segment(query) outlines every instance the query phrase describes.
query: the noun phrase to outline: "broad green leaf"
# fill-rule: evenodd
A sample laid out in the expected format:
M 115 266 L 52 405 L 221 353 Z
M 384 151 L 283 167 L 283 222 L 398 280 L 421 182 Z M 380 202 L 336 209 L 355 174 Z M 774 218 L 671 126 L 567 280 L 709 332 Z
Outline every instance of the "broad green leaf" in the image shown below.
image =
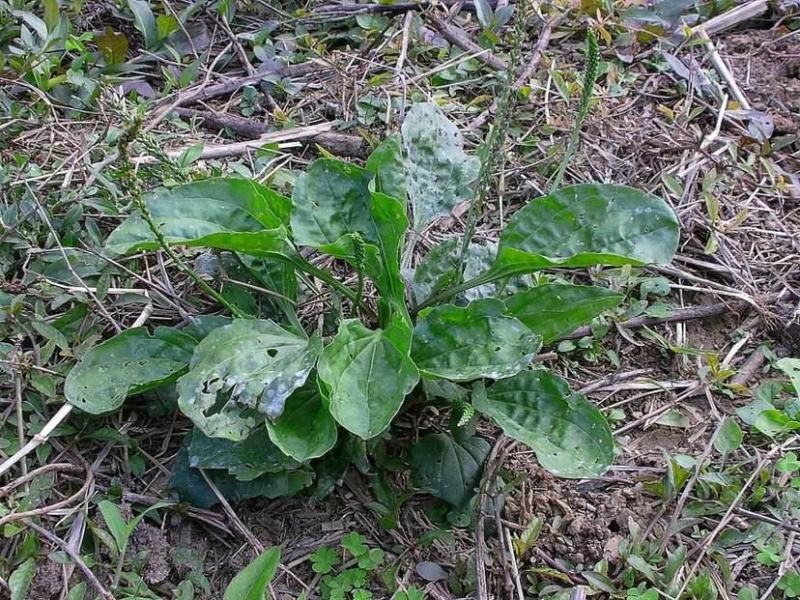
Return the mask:
M 244 440 L 260 421 L 259 413 L 274 419 L 282 413 L 285 400 L 293 391 L 303 385 L 321 350 L 321 339 L 316 336 L 309 339 L 289 332 L 271 321 L 239 319 L 210 333 L 197 347 L 192 358 L 189 371 L 178 380 L 179 407 L 206 435 L 238 441 Z
M 357 320 L 343 321 L 336 336 L 323 351 L 318 364 L 318 377 L 322 385 L 322 390 L 329 403 L 330 412 L 339 424 L 349 431 L 364 439 L 369 439 L 386 430 L 399 410 L 405 397 L 417 383 L 419 376 L 417 369 L 409 356 L 411 330 L 400 318 L 396 318 L 385 330 L 369 330 Z
M 727 454 L 734 451 L 740 447 L 743 437 L 743 432 L 733 417 L 726 417 L 722 422 L 717 436 L 714 441 L 714 446 L 716 450 L 722 454 Z
M 405 287 L 400 272 L 400 254 L 403 241 L 408 225 L 408 221 L 405 208 L 400 200 L 381 193 L 373 193 L 371 197 L 371 212 L 377 235 L 377 249 L 369 245 L 366 249 L 366 259 L 365 270 L 372 279 L 383 297 L 394 301 L 395 306 L 405 307 Z
M 363 237 L 358 233 L 344 235 L 335 242 L 319 248 L 325 253 L 348 262 L 355 268 L 359 269 L 373 280 L 383 300 L 392 301 L 394 307 L 405 311 L 405 288 L 400 273 L 399 263 L 401 246 L 408 224 L 405 208 L 400 201 L 387 195 L 375 192 L 370 194 L 370 202 L 369 209 L 376 242 L 372 243 L 365 242 Z
M 432 103 L 419 103 L 412 106 L 405 118 L 401 130 L 405 159 L 406 190 L 412 207 L 414 227 L 420 231 L 435 218 L 449 214 L 457 203 L 472 199 L 474 192 L 473 188 L 480 168 L 480 160 L 476 157 L 467 155 L 463 149 L 463 139 L 456 125 L 449 121 L 438 106 Z
M 458 256 L 460 248 L 460 238 L 449 238 L 432 247 L 415 269 L 413 275 L 413 293 L 418 304 L 430 297 L 456 285 L 459 279 L 458 268 Z
M 546 370 L 534 370 L 520 373 L 516 376 L 498 381 L 486 389 L 479 385 L 473 397 L 474 408 L 495 420 L 507 435 L 526 444 L 533 449 L 542 466 L 558 476 L 575 478 L 596 477 L 602 474 L 613 461 L 614 442 L 608 424 L 598 409 L 583 396 L 572 392 L 564 380 Z
M 490 271 L 491 279 L 553 267 L 583 267 L 595 265 L 624 265 L 665 264 L 669 262 L 677 249 L 679 226 L 677 218 L 667 202 L 630 187 L 606 184 L 582 184 L 564 188 L 530 202 L 513 216 L 502 234 L 497 259 Z
M 358 234 L 368 243 L 377 243 L 377 235 L 371 213 L 371 193 L 368 187 L 373 177 L 370 172 L 351 164 L 332 159 L 317 159 L 298 179 L 293 192 L 291 222 L 294 239 L 298 245 L 314 247 L 328 253 L 328 247 L 336 245 L 342 237 L 352 234 Z
M 233 321 L 232 317 L 220 315 L 197 315 L 192 317 L 188 324 L 181 329 L 181 333 L 190 336 L 198 342 L 205 338 L 209 334 L 213 331 L 223 326 L 228 325 Z
M 754 422 L 753 427 L 765 435 L 772 437 L 791 431 L 800 430 L 800 422 L 791 418 L 781 410 L 775 409 L 768 409 L 759 413 Z
M 453 287 L 458 279 L 458 271 L 461 242 L 460 238 L 449 238 L 432 248 L 416 268 L 413 275 L 413 289 L 415 298 L 418 304 L 432 296 Z M 495 260 L 497 249 L 496 244 L 470 244 L 467 249 L 464 267 L 464 280 L 470 280 L 487 271 Z M 468 301 L 497 296 L 497 287 L 493 282 L 465 290 L 463 295 Z M 513 292 L 518 286 L 518 282 L 513 280 L 504 283 L 503 289 L 506 293 Z M 527 288 L 530 284 L 526 283 L 523 287 Z
M 315 573 L 326 574 L 332 571 L 335 566 L 339 564 L 340 560 L 337 552 L 331 548 L 323 546 L 316 549 L 309 557 L 312 564 L 312 569 Z
M 118 507 L 114 503 L 104 500 L 97 504 L 107 528 L 115 540 L 117 552 L 123 552 L 126 548 L 128 543 L 129 535 L 127 524 Z
M 223 600 L 264 600 L 268 585 L 276 573 L 280 560 L 280 548 L 272 547 L 261 554 L 249 564 L 238 574 L 234 578 L 227 587 L 224 593 Z
M 298 285 L 295 270 L 288 264 L 269 260 L 265 258 L 249 256 L 241 256 L 242 263 L 261 284 L 267 289 L 276 292 L 290 301 L 296 301 L 297 297 Z M 269 300 L 277 303 L 286 301 L 270 297 Z
M 87 582 L 81 582 L 74 585 L 69 591 L 66 597 L 66 600 L 83 600 L 86 596 L 87 586 Z
M 397 199 L 405 206 L 406 198 L 405 172 L 400 135 L 393 135 L 386 138 L 371 154 L 366 162 L 365 168 L 375 175 L 374 187 L 375 191 Z
M 800 398 L 800 359 L 794 358 L 782 358 L 776 362 L 776 366 L 788 376 L 798 398 Z
M 148 0 L 128 0 L 128 6 L 133 14 L 135 26 L 143 36 L 146 49 L 151 50 L 155 48 L 160 41 L 156 21 Z
M 800 573 L 795 570 L 789 570 L 784 573 L 778 581 L 777 588 L 782 591 L 784 596 L 787 598 L 796 598 L 800 597 Z M 713 598 L 717 598 L 715 594 Z
M 99 414 L 115 410 L 123 404 L 125 398 L 174 381 L 186 370 L 196 343 L 192 337 L 166 327 L 158 327 L 151 336 L 145 328 L 130 329 L 102 343 L 88 351 L 68 374 L 64 386 L 64 394 L 71 404 L 90 414 Z
M 498 379 L 511 376 L 526 368 L 541 346 L 541 337 L 534 333 L 516 318 L 504 316 L 505 306 L 503 302 L 495 299 L 476 300 L 465 307 L 443 305 L 422 311 L 417 320 L 412 345 L 412 358 L 420 371 L 427 376 L 444 378 L 453 381 L 468 381 L 483 377 Z
M 24 600 L 29 597 L 28 592 L 37 568 L 35 557 L 30 557 L 17 567 L 9 577 L 8 581 L 9 595 L 10 600 Z
M 187 580 L 183 580 L 177 585 L 173 591 L 174 596 L 174 600 L 194 600 L 195 596 L 194 586 L 191 581 Z
M 107 64 L 112 65 L 118 64 L 125 61 L 129 48 L 129 42 L 125 34 L 114 31 L 111 27 L 107 26 L 103 33 L 95 34 L 94 39 L 96 44 Z
M 168 243 L 196 247 L 212 247 L 261 256 L 292 253 L 286 233 L 292 201 L 251 180 L 235 178 L 218 178 L 178 186 L 169 190 L 161 190 L 147 195 L 145 201 L 152 218 Z M 159 244 L 141 215 L 133 214 L 113 231 L 106 242 L 106 249 L 115 255 L 159 248 Z
M 179 21 L 173 16 L 164 14 L 158 16 L 156 19 L 157 31 L 159 40 L 163 40 L 170 36 L 174 32 L 179 30 L 180 26 Z
M 194 429 L 191 435 L 188 450 L 190 466 L 194 468 L 213 469 L 223 469 L 240 481 L 250 481 L 266 473 L 275 473 L 299 467 L 298 463 L 288 457 L 274 444 L 270 440 L 265 428 L 258 428 L 243 441 L 237 442 L 222 438 L 211 438 L 205 435 L 198 429 Z
M 413 482 L 420 489 L 458 508 L 463 507 L 474 494 L 479 482 L 484 462 L 490 450 L 490 445 L 485 439 L 476 436 L 459 441 L 449 434 L 430 434 L 425 436 L 411 448 L 410 459 Z
M 205 470 L 206 475 L 214 484 L 222 495 L 231 502 L 235 502 L 256 497 L 274 498 L 294 495 L 313 483 L 314 475 L 312 471 L 304 469 L 268 473 L 249 481 L 240 481 L 222 470 Z M 169 486 L 176 491 L 181 500 L 199 508 L 209 508 L 219 503 L 219 499 L 208 485 L 199 469 L 190 467 L 187 449 L 183 447 L 178 453 Z
M 508 315 L 516 317 L 532 330 L 542 336 L 544 343 L 550 343 L 571 332 L 580 326 L 586 324 L 606 310 L 616 307 L 624 296 L 599 287 L 564 284 L 545 284 L 519 292 L 504 299 Z
M 310 246 L 337 258 L 343 259 L 372 278 L 383 297 L 394 300 L 397 306 L 404 306 L 403 284 L 399 272 L 399 251 L 408 223 L 402 201 L 369 189 L 373 176 L 370 172 L 353 165 L 333 159 L 318 159 L 298 180 L 293 196 L 292 228 L 295 242 L 299 245 Z
M 470 280 L 485 272 L 495 261 L 497 254 L 497 244 L 491 242 L 486 244 L 473 243 L 468 246 L 465 258 L 464 271 L 464 280 Z M 463 291 L 464 298 L 469 301 L 485 298 L 492 298 L 512 293 L 521 288 L 526 289 L 532 284 L 525 279 L 517 277 L 504 280 L 498 287 L 498 283 L 494 282 L 478 286 Z
M 658 575 L 654 567 L 646 560 L 640 556 L 635 554 L 632 554 L 626 557 L 627 564 L 639 572 L 652 582 L 656 582 L 658 579 Z
M 365 538 L 360 533 L 353 531 L 341 539 L 341 546 L 351 554 L 355 559 L 367 553 L 369 549 L 365 542 Z
M 474 4 L 477 18 L 480 24 L 484 28 L 488 28 L 491 24 L 494 13 L 487 0 L 476 0 Z
M 765 411 L 770 410 L 774 410 L 775 406 L 768 400 L 764 398 L 758 398 L 754 401 L 744 406 L 742 406 L 736 409 L 736 415 L 745 423 L 750 426 L 754 426 L 757 421 L 759 416 Z
M 30 323 L 31 328 L 48 341 L 52 341 L 57 346 L 63 350 L 69 350 L 69 342 L 64 334 L 52 325 L 44 321 L 32 320 Z
M 584 570 L 581 574 L 594 589 L 605 592 L 609 594 L 616 595 L 618 592 L 613 580 L 606 575 L 595 571 Z
M 274 421 L 267 420 L 266 425 L 270 440 L 284 453 L 301 462 L 322 456 L 334 447 L 337 439 L 337 427 L 327 407 L 323 402 L 317 383 L 309 379 L 303 387 L 295 391 L 287 400 L 282 415 Z
M 42 0 L 43 8 L 43 14 L 45 23 L 48 31 L 52 31 L 56 30 L 61 20 L 61 11 L 59 5 L 59 0 Z

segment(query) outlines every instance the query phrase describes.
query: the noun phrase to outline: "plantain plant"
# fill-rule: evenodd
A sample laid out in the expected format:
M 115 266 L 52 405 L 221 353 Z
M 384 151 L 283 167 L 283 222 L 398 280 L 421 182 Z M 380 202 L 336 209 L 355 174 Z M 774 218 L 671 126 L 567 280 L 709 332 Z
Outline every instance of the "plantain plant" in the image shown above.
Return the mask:
M 91 415 L 117 410 L 127 397 L 161 388 L 175 391 L 178 406 L 195 427 L 179 459 L 172 485 L 197 505 L 211 505 L 217 498 L 205 489 L 200 467 L 229 499 L 292 494 L 313 485 L 318 494 L 329 488 L 349 462 L 361 462 L 375 442 L 385 436 L 407 400 L 452 404 L 451 432 L 425 434 L 409 452 L 416 486 L 460 508 L 472 497 L 489 444 L 474 432 L 478 416 L 489 417 L 509 436 L 530 446 L 543 466 L 561 477 L 599 477 L 612 462 L 614 446 L 610 429 L 600 410 L 549 370 L 532 364 L 539 349 L 617 305 L 623 297 L 605 288 L 552 282 L 534 285 L 528 275 L 545 270 L 668 263 L 676 250 L 680 228 L 672 209 L 660 199 L 625 186 L 582 183 L 529 201 L 507 222 L 496 247 L 468 244 L 465 273 L 461 273 L 461 241 L 453 237 L 431 248 L 412 273 L 401 272 L 400 258 L 412 223 L 416 233 L 473 196 L 481 161 L 465 152 L 460 133 L 435 104 L 423 103 L 410 108 L 399 134 L 385 139 L 362 167 L 330 158 L 318 159 L 298 178 L 289 199 L 250 179 L 216 178 L 156 191 L 144 198 L 144 214 L 129 215 L 108 237 L 105 250 L 115 257 L 175 246 L 208 250 L 215 269 L 232 269 L 265 293 L 261 302 L 245 302 L 228 287 L 218 292 L 236 306 L 234 316 L 199 316 L 186 327 L 133 328 L 92 348 L 68 374 L 64 391 L 69 402 Z M 349 315 L 332 324 L 298 317 L 297 304 L 320 282 L 330 287 L 333 310 Z M 308 257 L 322 254 L 347 264 L 355 282 L 348 286 L 333 271 L 314 266 Z

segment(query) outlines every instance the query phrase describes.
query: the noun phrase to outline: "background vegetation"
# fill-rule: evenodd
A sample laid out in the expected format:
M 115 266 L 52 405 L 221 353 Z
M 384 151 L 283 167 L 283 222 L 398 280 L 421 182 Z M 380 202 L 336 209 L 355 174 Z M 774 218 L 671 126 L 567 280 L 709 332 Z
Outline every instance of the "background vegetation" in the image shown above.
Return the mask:
M 0 2 L 0 269 L 0 388 L 0 596 L 15 598 L 260 598 L 436 598 L 791 598 L 800 596 L 797 557 L 800 405 L 798 295 L 800 276 L 800 78 L 800 18 L 793 2 L 391 2 L 83 2 Z M 470 340 L 520 333 L 509 322 L 517 319 L 542 339 L 515 357 L 525 378 L 543 367 L 588 399 L 614 441 L 591 479 L 557 479 L 537 443 L 549 429 L 526 440 L 460 381 L 423 379 L 390 426 L 348 435 L 341 427 L 332 453 L 329 438 L 264 433 L 236 446 L 199 435 L 175 385 L 200 339 L 235 317 L 272 318 L 296 334 L 317 332 L 326 345 L 344 328 L 386 330 L 394 310 L 420 327 L 425 301 L 466 280 L 481 284 L 447 299 L 481 310 L 485 329 L 467 331 Z M 426 192 L 435 202 L 415 205 L 402 253 L 392 253 L 362 235 L 337 248 L 290 223 L 303 274 L 292 278 L 266 254 L 251 259 L 195 234 L 171 239 L 169 205 L 213 178 L 248 178 L 268 207 L 318 197 L 323 168 L 346 170 L 349 183 L 366 167 L 373 190 L 398 197 L 404 175 L 409 201 Z M 539 270 L 498 282 L 479 279 L 530 201 L 557 188 L 586 182 L 625 185 L 664 201 L 682 229 L 675 259 L 585 263 Z M 423 134 L 444 125 L 446 185 L 408 175 L 414 149 L 400 143 L 409 121 Z M 607 303 L 539 302 L 535 295 L 556 285 L 596 289 Z M 425 468 L 436 455 L 458 457 L 458 487 Z M 76 401 L 85 371 L 91 373 L 93 411 Z M 229 209 L 214 216 L 226 232 L 245 231 Z M 437 362 L 425 366 L 419 350 L 405 349 L 424 373 L 436 374 Z M 120 338 L 134 344 L 132 354 L 110 352 Z M 491 375 L 482 360 L 465 380 Z M 514 316 L 497 309 L 486 296 L 499 296 Z M 497 419 L 478 422 L 474 407 Z M 152 366 L 164 376 L 142 377 Z M 386 271 L 394 285 L 380 289 Z

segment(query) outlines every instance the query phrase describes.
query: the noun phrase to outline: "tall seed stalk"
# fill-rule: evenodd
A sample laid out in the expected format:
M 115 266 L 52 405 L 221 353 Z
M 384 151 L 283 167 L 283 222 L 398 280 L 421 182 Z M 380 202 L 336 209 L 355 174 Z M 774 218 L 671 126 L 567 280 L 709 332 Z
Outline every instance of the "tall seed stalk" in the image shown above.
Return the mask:
M 134 204 L 161 248 L 179 269 L 193 280 L 197 286 L 217 302 L 229 310 L 232 315 L 238 318 L 247 318 L 246 314 L 241 311 L 207 283 L 203 278 L 184 262 L 182 258 L 173 251 L 160 229 L 153 219 L 143 195 L 138 175 L 136 173 L 129 155 L 129 146 L 137 137 L 141 131 L 142 121 L 142 116 L 138 113 L 130 124 L 120 136 L 118 142 L 118 160 L 120 164 L 120 179 L 126 184 Z
M 586 64 L 581 98 L 577 116 L 571 134 L 567 149 L 560 163 L 550 188 L 551 193 L 560 187 L 568 164 L 577 149 L 583 124 L 588 114 L 595 83 L 598 73 L 599 50 L 596 36 L 594 31 L 590 29 L 587 34 L 585 56 Z
M 508 67 L 503 80 L 496 112 L 486 142 L 478 152 L 483 154 L 477 182 L 476 196 L 469 208 L 456 269 L 460 282 L 463 278 L 468 248 L 473 237 L 498 165 L 502 165 L 504 161 L 503 149 L 507 132 L 510 113 L 516 101 L 514 83 L 520 60 L 522 46 L 525 39 L 528 8 L 528 0 L 521 0 L 516 3 L 511 49 L 509 54 Z

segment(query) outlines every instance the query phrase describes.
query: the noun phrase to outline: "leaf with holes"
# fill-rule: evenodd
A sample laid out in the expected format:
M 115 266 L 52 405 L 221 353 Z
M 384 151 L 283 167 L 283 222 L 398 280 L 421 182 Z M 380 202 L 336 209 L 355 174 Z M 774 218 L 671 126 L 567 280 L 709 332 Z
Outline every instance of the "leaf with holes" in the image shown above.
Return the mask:
M 423 437 L 411 450 L 410 454 L 413 482 L 418 488 L 450 504 L 456 508 L 462 508 L 474 494 L 479 482 L 485 460 L 490 450 L 490 444 L 481 437 L 470 437 L 459 441 L 449 434 L 430 434 Z
M 458 272 L 461 243 L 460 238 L 450 238 L 433 247 L 423 259 L 414 271 L 412 285 L 414 296 L 418 304 L 433 296 L 454 286 L 459 279 Z M 468 280 L 486 271 L 494 260 L 496 253 L 496 246 L 492 244 L 483 245 L 477 244 L 470 244 L 467 249 L 464 270 L 464 279 Z M 488 284 L 465 290 L 464 297 L 469 301 L 496 295 L 496 284 Z
M 217 178 L 178 186 L 170 190 L 161 190 L 146 196 L 145 201 L 151 216 L 168 243 L 197 247 L 211 247 L 268 257 L 273 253 L 292 253 L 286 234 L 292 202 L 254 181 L 235 178 Z M 125 254 L 143 250 L 159 249 L 159 244 L 144 219 L 136 214 L 129 217 L 112 232 L 106 242 L 106 249 L 113 254 Z
M 287 455 L 299 461 L 304 461 L 322 456 L 335 446 L 337 439 L 337 429 L 336 424 L 322 398 L 316 381 L 309 380 L 303 387 L 295 391 L 287 400 L 282 415 L 274 421 L 267 420 L 266 425 L 271 442 Z
M 70 403 L 84 411 L 93 414 L 100 414 L 115 410 L 121 406 L 126 398 L 175 381 L 187 368 L 196 344 L 192 337 L 166 327 L 158 327 L 151 336 L 145 328 L 130 329 L 102 343 L 88 351 L 68 374 L 64 386 L 64 393 Z
M 358 234 L 368 243 L 376 244 L 378 237 L 371 213 L 371 193 L 368 187 L 373 178 L 372 173 L 354 165 L 332 159 L 318 159 L 312 163 L 306 172 L 299 177 L 294 189 L 291 222 L 294 239 L 298 245 L 314 247 L 324 252 L 334 251 L 340 239 L 351 234 Z
M 614 455 L 614 445 L 610 427 L 601 412 L 583 396 L 572 392 L 564 380 L 546 370 L 534 370 L 520 373 L 510 378 L 500 380 L 487 388 L 478 383 L 473 398 L 474 408 L 495 420 L 507 435 L 526 444 L 533 449 L 541 465 L 557 476 L 574 478 L 595 477 L 602 475 L 611 463 Z
M 624 296 L 606 289 L 594 286 L 585 286 L 566 284 L 544 284 L 515 294 L 504 299 L 507 309 L 506 314 L 517 318 L 533 331 L 542 336 L 544 343 L 550 343 L 573 331 L 578 327 L 588 323 L 606 310 L 617 307 Z
M 624 265 L 665 264 L 669 262 L 677 249 L 679 226 L 677 217 L 667 203 L 660 199 L 630 187 L 606 184 L 582 184 L 564 188 L 530 202 L 512 217 L 501 236 L 497 259 L 487 274 L 488 281 L 547 268 L 585 267 L 595 265 Z
M 260 414 L 275 419 L 282 413 L 285 401 L 293 391 L 304 384 L 321 350 L 321 339 L 317 336 L 308 338 L 287 331 L 271 321 L 239 319 L 228 325 L 211 332 L 197 347 L 192 358 L 189 371 L 178 380 L 179 407 L 206 435 L 238 441 L 244 440 L 261 421 Z
M 505 306 L 502 301 L 494 299 L 476 300 L 465 307 L 450 305 L 438 306 L 421 312 L 416 324 L 412 346 L 412 358 L 423 375 L 448 379 L 452 381 L 468 381 L 483 377 L 498 379 L 516 374 L 527 367 L 541 346 L 541 337 L 531 331 L 518 319 L 504 315 Z
M 258 428 L 243 441 L 237 442 L 222 438 L 210 438 L 197 429 L 192 430 L 188 450 L 190 467 L 196 468 L 225 470 L 240 481 L 250 481 L 266 473 L 274 473 L 297 468 L 299 464 L 283 453 L 270 439 L 265 428 Z
M 412 280 L 412 290 L 417 303 L 421 303 L 428 298 L 457 284 L 459 278 L 458 269 L 458 259 L 460 248 L 460 238 L 449 238 L 432 247 L 415 269 Z
M 415 229 L 419 231 L 437 217 L 448 215 L 459 202 L 472 199 L 481 161 L 476 157 L 467 155 L 463 149 L 463 139 L 456 125 L 449 121 L 438 106 L 432 103 L 419 103 L 413 105 L 406 116 L 401 128 L 402 141 L 405 154 L 405 169 L 406 189 L 412 208 Z
M 399 410 L 405 397 L 417 383 L 419 376 L 417 369 L 409 356 L 411 329 L 397 316 L 385 330 L 370 330 L 356 320 L 344 320 L 333 340 L 323 351 L 318 364 L 318 378 L 334 419 L 347 430 L 364 439 L 369 439 L 386 430 Z

